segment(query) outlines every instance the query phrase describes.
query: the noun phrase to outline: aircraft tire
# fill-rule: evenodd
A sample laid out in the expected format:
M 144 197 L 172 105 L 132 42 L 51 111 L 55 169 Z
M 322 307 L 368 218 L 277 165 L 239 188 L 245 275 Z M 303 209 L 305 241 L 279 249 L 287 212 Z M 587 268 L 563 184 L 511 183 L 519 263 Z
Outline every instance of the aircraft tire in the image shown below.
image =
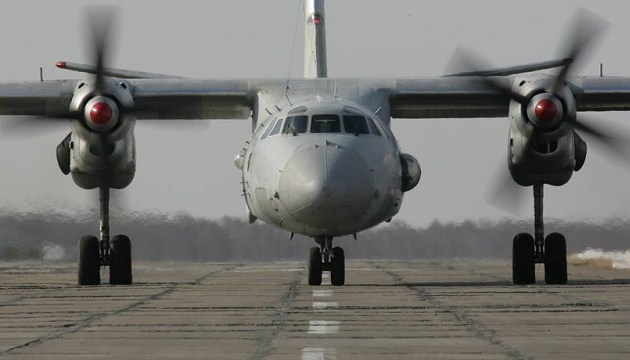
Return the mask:
M 343 286 L 345 283 L 345 259 L 344 250 L 340 247 L 335 247 L 332 249 L 331 270 L 331 284 L 334 286 Z
M 520 285 L 535 284 L 535 263 L 534 240 L 531 234 L 525 233 L 520 233 L 513 238 L 513 254 L 512 258 L 513 264 L 513 283 L 516 285 Z
M 124 235 L 118 235 L 113 237 L 110 243 L 111 248 L 110 255 L 110 265 L 109 269 L 110 277 L 109 281 L 111 285 L 127 285 L 132 284 L 132 265 L 131 246 L 130 239 Z
M 98 239 L 94 236 L 86 235 L 79 240 L 78 249 L 79 247 L 78 256 L 78 285 L 100 285 L 100 252 Z
M 566 244 L 566 239 L 561 233 L 551 233 L 546 237 L 545 244 L 545 282 L 548 284 L 567 284 L 567 267 Z
M 316 247 L 310 247 L 309 257 L 308 278 L 308 284 L 313 286 L 317 286 L 321 285 L 322 281 L 322 259 L 321 252 L 320 248 Z

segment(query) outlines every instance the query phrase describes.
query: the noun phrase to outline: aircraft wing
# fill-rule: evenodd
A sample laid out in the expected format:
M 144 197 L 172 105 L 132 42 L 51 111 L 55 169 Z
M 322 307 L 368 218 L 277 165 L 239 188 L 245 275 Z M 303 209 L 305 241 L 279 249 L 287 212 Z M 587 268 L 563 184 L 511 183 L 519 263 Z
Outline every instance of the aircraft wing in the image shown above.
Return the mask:
M 251 116 L 256 90 L 252 88 L 250 82 L 246 80 L 218 80 L 144 79 L 142 80 L 129 80 L 136 105 L 141 110 L 137 114 L 137 119 L 247 119 Z
M 393 117 L 402 118 L 424 118 L 505 117 L 508 113 L 508 98 L 487 87 L 484 83 L 473 77 L 444 77 L 421 79 L 345 79 L 341 78 L 299 79 L 291 80 L 289 94 L 296 99 L 300 97 L 333 96 L 335 91 L 341 96 L 350 100 L 360 102 L 365 99 L 363 95 L 371 93 L 386 97 L 385 101 L 390 103 Z M 144 119 L 248 119 L 259 92 L 274 92 L 279 94 L 278 99 L 284 100 L 285 79 L 248 80 L 200 80 L 178 79 L 142 79 L 140 80 L 128 80 L 132 87 L 136 105 L 143 109 L 137 118 Z M 512 79 L 505 77 L 506 84 Z
M 446 77 L 444 78 L 410 79 L 397 79 L 392 82 L 390 97 L 391 113 L 393 118 L 464 118 L 487 117 L 508 117 L 509 98 L 489 88 L 476 77 Z M 630 110 L 630 78 L 614 77 L 580 77 L 567 80 L 576 99 L 577 111 L 613 111 Z M 496 79 L 508 87 L 514 82 L 514 77 L 497 77 Z
M 509 99 L 486 85 L 476 77 L 434 77 L 436 78 L 384 79 L 297 79 L 291 81 L 292 92 L 298 91 L 313 94 L 315 89 L 327 89 L 318 95 L 332 95 L 332 88 L 341 93 L 348 90 L 343 87 L 353 88 L 350 92 L 358 94 L 354 100 L 360 101 L 361 94 L 372 93 L 384 95 L 389 102 L 392 118 L 454 118 L 507 117 Z M 271 91 L 280 92 L 286 83 L 286 79 L 254 80 L 201 80 L 173 79 L 133 79 L 125 80 L 130 86 L 138 112 L 137 119 L 246 119 L 250 117 L 259 92 Z M 0 84 L 0 115 L 23 115 L 58 116 L 68 110 L 78 80 L 51 80 L 53 81 L 9 83 Z M 581 77 L 569 79 L 570 87 L 576 98 L 578 111 L 605 111 L 630 110 L 630 78 L 612 77 Z M 507 86 L 513 81 L 514 77 L 495 77 Z
M 399 79 L 395 81 L 390 97 L 391 113 L 393 118 L 459 118 L 482 117 L 507 117 L 509 100 L 506 96 L 496 92 L 474 77 L 444 77 L 442 78 L 412 79 Z M 510 78 L 503 78 L 504 84 L 509 84 Z
M 630 78 L 616 77 L 583 77 L 570 82 L 572 86 L 571 89 L 576 97 L 578 111 L 625 111 L 630 110 Z
M 246 119 L 251 116 L 253 93 L 247 80 L 218 80 L 144 79 L 142 80 L 125 80 L 130 84 L 136 107 L 136 115 L 138 119 Z M 78 80 L 53 80 L 48 81 L 9 83 L 0 83 L 0 115 L 28 115 L 58 117 L 70 116 L 68 111 Z
M 292 90 L 299 89 L 310 94 L 333 95 L 319 89 L 331 89 L 339 87 L 338 92 L 344 91 L 344 87 L 351 88 L 361 95 L 372 91 L 388 95 L 392 118 L 455 118 L 508 117 L 509 98 L 488 87 L 486 83 L 473 76 L 457 77 L 412 78 L 406 79 L 298 79 L 290 81 Z M 133 85 L 136 104 L 147 110 L 140 118 L 217 119 L 245 119 L 250 116 L 257 93 L 261 91 L 276 91 L 284 86 L 285 80 L 281 79 L 269 80 L 212 80 L 152 79 L 150 80 L 128 80 Z M 575 95 L 579 111 L 601 111 L 630 110 L 630 78 L 600 77 L 582 77 L 570 79 L 571 89 Z M 511 86 L 514 77 L 495 77 L 507 87 Z
M 76 80 L 52 80 L 54 81 L 32 82 L 8 83 L 0 84 L 0 115 L 52 115 L 67 112 L 73 93 L 73 89 L 77 82 Z

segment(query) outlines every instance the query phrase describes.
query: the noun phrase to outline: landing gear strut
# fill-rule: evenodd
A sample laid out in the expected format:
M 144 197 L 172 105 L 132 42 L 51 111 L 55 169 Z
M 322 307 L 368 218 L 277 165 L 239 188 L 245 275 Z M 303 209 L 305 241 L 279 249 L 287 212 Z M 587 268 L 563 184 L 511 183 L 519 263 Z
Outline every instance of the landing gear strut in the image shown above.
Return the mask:
M 326 237 L 318 237 L 314 239 L 321 247 L 312 247 L 310 250 L 308 274 L 309 285 L 319 286 L 322 282 L 322 271 L 330 271 L 331 284 L 334 286 L 341 286 L 345 284 L 345 257 L 344 250 L 340 247 L 332 247 L 333 237 L 328 236 Z
M 548 284 L 567 284 L 567 276 L 566 239 L 561 233 L 551 233 L 545 238 L 544 232 L 543 209 L 543 184 L 536 184 L 533 186 L 534 198 L 534 221 L 535 229 L 533 238 L 530 234 L 524 233 L 516 235 L 513 241 L 513 280 L 514 284 L 535 284 L 535 264 L 540 263 L 544 264 L 545 268 L 545 282 Z
M 110 195 L 108 187 L 99 188 L 100 210 L 100 239 L 90 235 L 82 237 L 79 242 L 78 265 L 78 285 L 99 285 L 101 281 L 100 276 L 100 268 L 103 266 L 109 266 L 109 280 L 112 285 L 132 284 L 131 249 L 130 239 L 124 235 L 118 235 L 110 240 L 109 227 L 109 199 Z

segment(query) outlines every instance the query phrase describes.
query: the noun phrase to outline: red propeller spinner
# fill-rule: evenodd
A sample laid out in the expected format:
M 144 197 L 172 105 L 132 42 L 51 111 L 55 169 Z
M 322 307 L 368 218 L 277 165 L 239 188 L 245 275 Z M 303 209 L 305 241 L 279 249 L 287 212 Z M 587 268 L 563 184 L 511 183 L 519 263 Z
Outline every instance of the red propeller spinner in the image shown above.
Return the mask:
M 117 104 L 110 98 L 103 96 L 96 96 L 88 101 L 85 106 L 84 114 L 86 123 L 91 129 L 102 132 L 110 130 L 115 127 L 119 120 L 119 110 Z
M 544 94 L 539 94 L 533 97 L 530 101 L 527 108 L 527 114 L 529 121 L 537 127 L 545 129 L 550 129 L 556 126 L 563 117 L 563 109 L 562 104 L 556 96 L 548 93 L 542 93 Z

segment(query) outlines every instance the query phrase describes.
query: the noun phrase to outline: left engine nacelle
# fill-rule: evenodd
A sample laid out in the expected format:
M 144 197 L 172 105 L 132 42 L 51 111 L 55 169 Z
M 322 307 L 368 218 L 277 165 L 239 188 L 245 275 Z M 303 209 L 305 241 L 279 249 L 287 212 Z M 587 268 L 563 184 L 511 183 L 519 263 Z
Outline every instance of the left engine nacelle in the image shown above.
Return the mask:
M 421 177 L 421 169 L 418 160 L 411 155 L 402 153 L 404 154 L 400 154 L 401 167 L 402 173 L 401 188 L 404 193 L 415 188 L 419 181 Z
M 103 83 L 97 88 L 96 84 L 89 81 L 81 81 L 76 85 L 73 97 L 69 108 L 70 112 L 77 115 L 71 122 L 72 133 L 57 147 L 57 159 L 62 172 L 71 174 L 74 182 L 81 188 L 88 189 L 103 187 L 119 189 L 126 187 L 131 183 L 135 173 L 135 142 L 133 131 L 135 125 L 134 104 L 129 85 L 123 81 L 105 78 Z

